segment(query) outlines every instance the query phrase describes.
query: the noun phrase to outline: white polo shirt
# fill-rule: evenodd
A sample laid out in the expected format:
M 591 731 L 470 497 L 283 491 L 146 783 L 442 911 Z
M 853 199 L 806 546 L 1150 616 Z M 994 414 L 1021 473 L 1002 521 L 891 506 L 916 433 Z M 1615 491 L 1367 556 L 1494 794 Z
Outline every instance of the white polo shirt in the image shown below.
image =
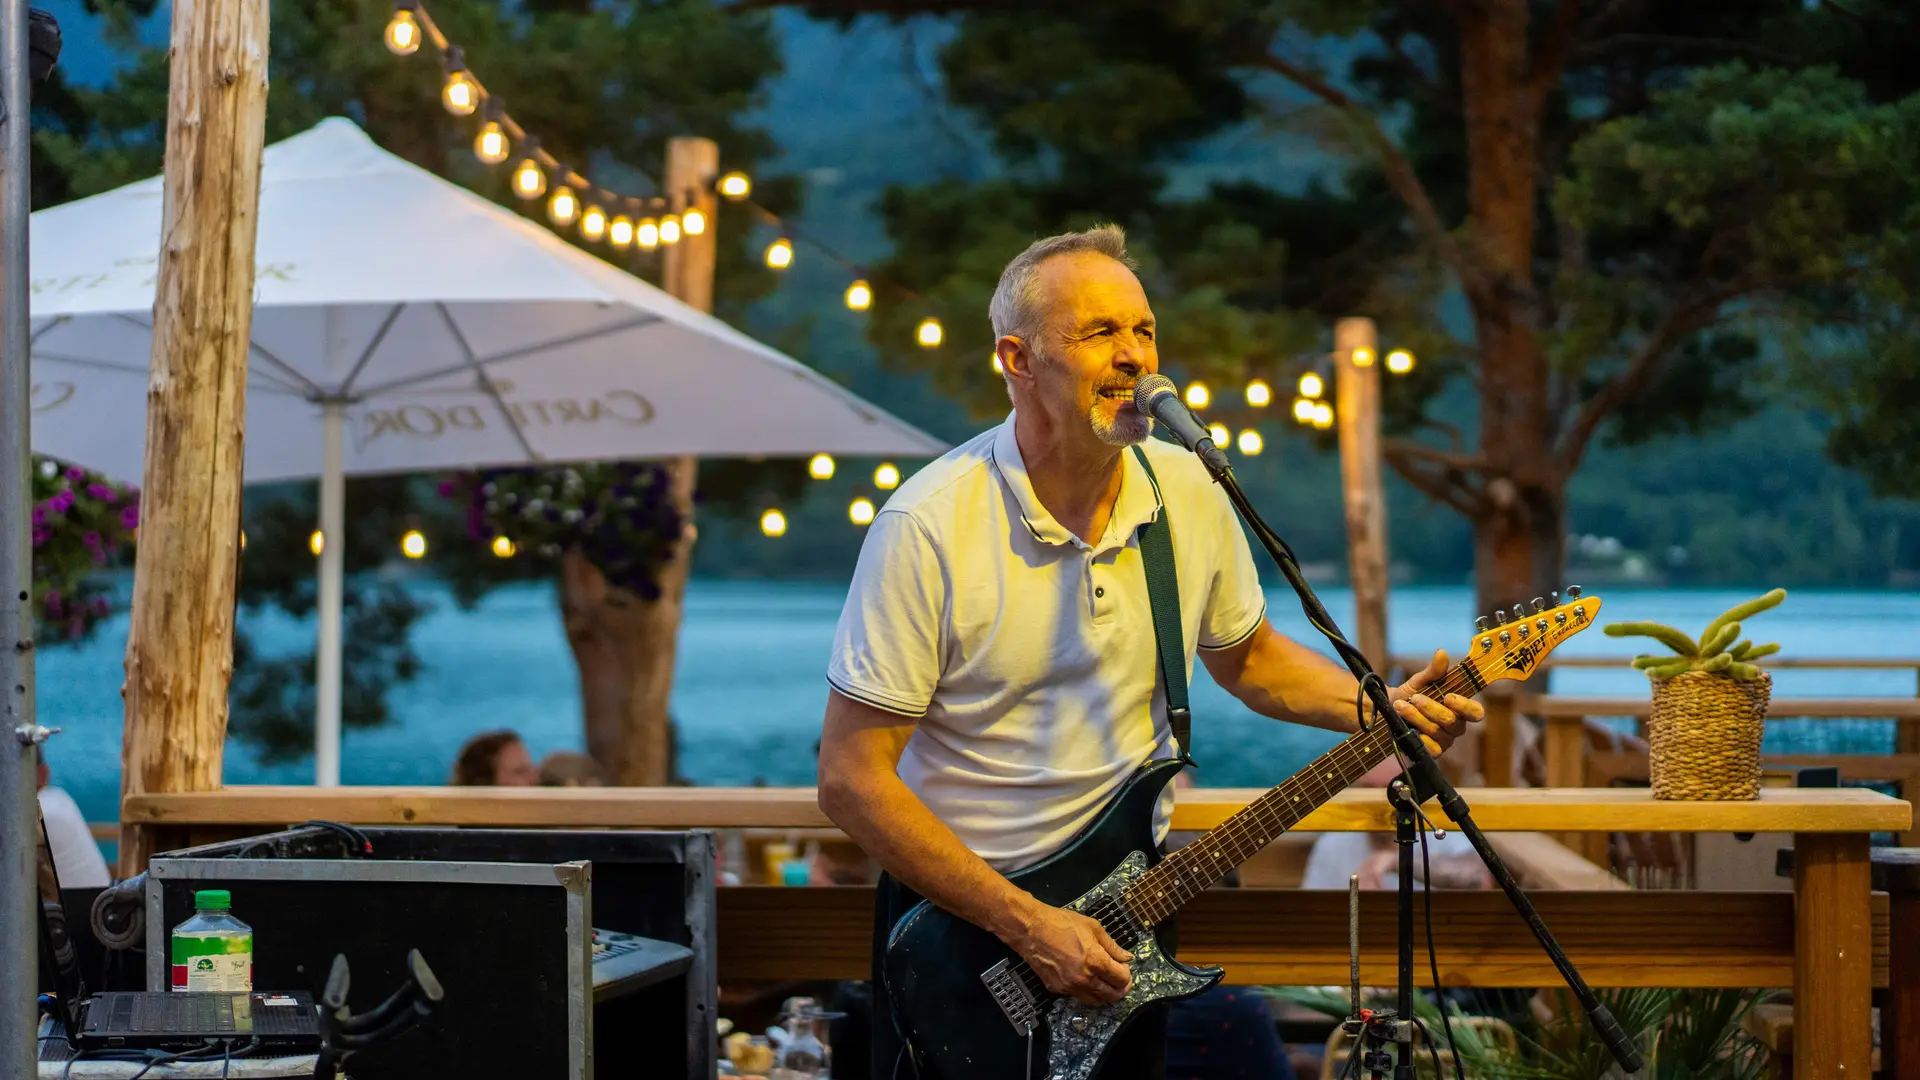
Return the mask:
M 1010 418 L 947 454 L 905 482 L 870 524 L 839 624 L 826 677 L 838 692 L 883 710 L 921 718 L 899 762 L 899 776 L 976 854 L 1005 873 L 1055 852 L 1094 817 L 1127 778 L 1147 760 L 1176 755 L 1158 675 L 1158 653 L 1137 530 L 1169 507 L 1188 675 L 1196 648 L 1225 648 L 1243 641 L 1261 625 L 1266 607 L 1247 541 L 1230 505 L 1192 453 L 1153 438 L 1144 443 L 1159 489 L 1128 450 L 1118 498 L 1104 535 L 1089 544 L 1062 527 L 1034 496 Z M 1172 805 L 1171 785 L 1159 806 L 1156 835 L 1164 839 Z

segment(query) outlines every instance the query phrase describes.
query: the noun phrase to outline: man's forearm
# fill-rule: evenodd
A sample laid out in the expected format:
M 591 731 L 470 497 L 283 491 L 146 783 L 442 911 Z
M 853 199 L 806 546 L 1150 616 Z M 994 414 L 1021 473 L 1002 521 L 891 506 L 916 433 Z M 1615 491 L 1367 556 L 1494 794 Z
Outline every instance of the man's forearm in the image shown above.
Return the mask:
M 889 874 L 942 908 L 1009 941 L 1019 939 L 1030 923 L 1030 914 L 1040 903 L 991 867 L 957 838 L 897 776 L 885 775 L 854 784 L 843 783 L 822 788 L 822 806 L 833 821 Z
M 1247 651 L 1243 663 L 1225 688 L 1250 709 L 1265 716 L 1343 733 L 1356 732 L 1354 705 L 1358 684 L 1350 672 L 1333 661 L 1268 629 L 1258 636 Z

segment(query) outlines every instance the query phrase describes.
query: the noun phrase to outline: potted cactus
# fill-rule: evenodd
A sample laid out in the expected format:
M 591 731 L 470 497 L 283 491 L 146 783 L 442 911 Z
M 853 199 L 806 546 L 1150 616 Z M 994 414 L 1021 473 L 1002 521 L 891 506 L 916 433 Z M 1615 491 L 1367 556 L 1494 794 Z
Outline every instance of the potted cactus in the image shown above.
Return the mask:
M 1732 800 L 1757 798 L 1760 773 L 1759 755 L 1772 678 L 1754 662 L 1779 650 L 1777 644 L 1756 645 L 1741 636 L 1744 621 L 1783 602 L 1787 591 L 1777 588 L 1716 616 L 1697 641 L 1674 627 L 1652 622 L 1612 623 L 1603 629 L 1611 637 L 1648 636 L 1673 650 L 1671 654 L 1642 654 L 1632 665 L 1648 673 L 1653 687 L 1653 704 L 1648 730 L 1653 796 L 1662 799 Z

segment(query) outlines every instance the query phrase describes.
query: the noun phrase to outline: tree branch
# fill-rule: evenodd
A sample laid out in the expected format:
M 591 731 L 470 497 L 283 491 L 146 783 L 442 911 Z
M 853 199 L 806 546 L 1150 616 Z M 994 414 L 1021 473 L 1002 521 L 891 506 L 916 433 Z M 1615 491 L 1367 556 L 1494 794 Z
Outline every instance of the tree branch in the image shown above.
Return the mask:
M 1699 38 L 1674 35 L 1635 33 L 1621 33 L 1607 36 L 1580 46 L 1574 50 L 1574 55 L 1582 59 L 1589 59 L 1616 48 L 1627 47 L 1662 46 L 1718 51 L 1748 56 L 1773 63 L 1797 66 L 1805 61 L 1800 58 L 1754 43 L 1725 39 Z
M 1470 520 L 1484 510 L 1479 492 L 1465 481 L 1463 474 L 1447 470 L 1427 471 L 1416 467 L 1410 458 L 1389 451 L 1384 455 L 1387 462 L 1409 485 L 1427 496 L 1452 508 Z
M 1254 60 L 1255 65 L 1278 74 L 1339 110 L 1357 124 L 1378 155 L 1388 184 L 1407 208 L 1418 228 L 1460 279 L 1467 293 L 1478 301 L 1487 299 L 1491 293 L 1486 272 L 1457 242 L 1441 220 L 1430 196 L 1407 158 L 1391 140 L 1369 109 L 1309 70 L 1263 49 Z
M 1403 455 L 1409 458 L 1430 461 L 1455 471 L 1466 473 L 1478 473 L 1488 468 L 1489 463 L 1484 456 L 1443 450 L 1406 439 L 1389 438 L 1382 441 L 1382 451 L 1384 455 Z
M 1413 56 L 1406 51 L 1403 43 L 1404 37 L 1398 34 L 1385 40 L 1385 44 L 1394 57 L 1410 72 L 1418 83 L 1425 97 L 1436 107 L 1453 115 L 1460 115 L 1462 111 L 1458 101 L 1447 96 L 1441 87 Z
M 1580 0 L 1561 0 L 1551 24 L 1545 32 L 1540 46 L 1533 58 L 1527 77 L 1533 107 L 1536 111 L 1547 90 L 1558 82 L 1580 29 L 1582 5 Z

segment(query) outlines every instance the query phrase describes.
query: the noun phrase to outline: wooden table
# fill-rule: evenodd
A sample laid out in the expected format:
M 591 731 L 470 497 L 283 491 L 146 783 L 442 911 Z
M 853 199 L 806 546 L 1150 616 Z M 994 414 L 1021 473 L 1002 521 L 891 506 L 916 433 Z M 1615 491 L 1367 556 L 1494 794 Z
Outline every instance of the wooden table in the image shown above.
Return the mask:
M 1606 832 L 1783 832 L 1795 834 L 1796 868 L 1794 895 L 1676 892 L 1537 894 L 1542 914 L 1594 985 L 1794 986 L 1796 993 L 1795 1077 L 1857 1080 L 1869 1076 L 1871 988 L 1888 977 L 1874 959 L 1885 954 L 1885 904 L 1869 891 L 1868 834 L 1906 831 L 1913 823 L 1910 803 L 1860 789 L 1764 789 L 1752 803 L 1657 802 L 1646 789 L 1465 789 L 1476 822 L 1487 831 Z M 150 851 L 267 830 L 312 818 L 380 825 L 489 825 L 499 827 L 827 827 L 811 789 L 736 788 L 568 789 L 238 787 L 212 792 L 127 797 L 122 821 L 155 832 Z M 852 888 L 726 889 L 720 891 L 720 977 L 862 978 L 866 971 L 871 890 Z M 1183 955 L 1230 963 L 1238 980 L 1344 984 L 1344 895 L 1290 890 L 1214 890 L 1197 900 L 1182 922 Z M 1553 974 L 1496 896 L 1480 893 L 1436 894 L 1436 944 L 1443 947 L 1445 981 L 1486 985 L 1551 985 Z M 1391 831 L 1390 811 L 1380 791 L 1346 790 L 1299 824 L 1302 831 Z M 1261 792 L 1244 789 L 1181 790 L 1173 828 L 1210 829 Z M 1390 896 L 1369 897 L 1364 923 L 1391 936 Z

